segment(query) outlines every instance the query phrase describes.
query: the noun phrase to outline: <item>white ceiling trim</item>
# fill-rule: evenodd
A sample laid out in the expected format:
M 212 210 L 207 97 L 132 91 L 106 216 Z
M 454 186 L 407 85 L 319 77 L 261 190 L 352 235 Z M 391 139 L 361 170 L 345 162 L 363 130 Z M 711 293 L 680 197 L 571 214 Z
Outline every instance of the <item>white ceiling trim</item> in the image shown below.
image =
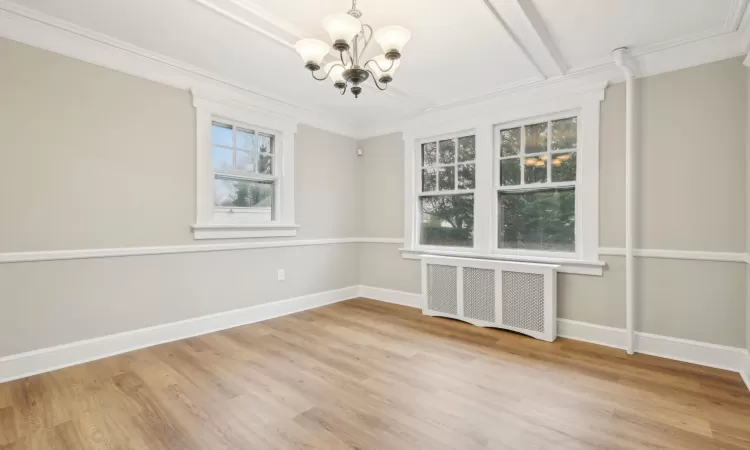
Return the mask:
M 610 61 L 600 65 L 572 71 L 564 76 L 525 84 L 466 102 L 457 102 L 441 106 L 422 114 L 413 114 L 392 119 L 389 123 L 378 123 L 361 130 L 362 135 L 372 137 L 402 131 L 421 121 L 436 123 L 451 120 L 451 117 L 462 117 L 488 105 L 494 105 L 499 109 L 508 104 L 519 104 L 525 102 L 536 101 L 540 98 L 567 95 L 588 90 L 590 85 L 595 87 L 603 83 L 617 83 L 622 81 L 622 72 Z M 740 30 L 641 55 L 632 55 L 632 59 L 637 68 L 638 77 L 651 76 L 745 55 L 748 50 L 742 39 L 746 27 L 750 26 L 745 19 Z M 750 56 L 745 63 L 750 67 Z
M 527 59 L 534 67 L 539 74 L 544 77 L 555 76 L 547 74 L 550 72 L 543 62 L 538 61 L 530 52 L 528 48 L 520 41 L 518 36 L 512 31 L 508 24 L 495 7 L 492 0 L 482 0 L 489 11 L 495 18 L 501 27 L 520 50 Z
M 6 38 L 94 64 L 188 91 L 197 90 L 216 100 L 230 100 L 265 109 L 303 123 L 350 137 L 358 137 L 356 124 L 342 120 L 323 111 L 307 108 L 290 101 L 248 86 L 242 83 L 141 48 L 128 43 L 22 6 L 8 0 L 0 0 L 0 37 Z
M 731 6 L 724 26 L 725 30 L 729 32 L 738 30 L 742 24 L 747 11 L 748 5 L 749 0 L 734 0 Z
M 515 35 L 517 40 L 527 51 L 526 55 L 534 59 L 541 68 L 546 77 L 562 76 L 569 70 L 569 66 L 551 35 L 543 19 L 530 0 L 507 0 L 503 2 L 503 16 L 512 31 Z M 496 2 L 499 0 L 488 0 Z

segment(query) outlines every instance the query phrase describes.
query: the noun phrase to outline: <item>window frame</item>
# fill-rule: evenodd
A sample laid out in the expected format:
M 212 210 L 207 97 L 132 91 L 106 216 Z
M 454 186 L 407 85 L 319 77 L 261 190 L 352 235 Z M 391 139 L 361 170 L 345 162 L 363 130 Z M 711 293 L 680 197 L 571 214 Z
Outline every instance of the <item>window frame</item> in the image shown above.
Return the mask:
M 476 152 L 476 134 L 474 129 L 468 129 L 455 132 L 423 138 L 416 141 L 415 146 L 416 155 L 414 160 L 419 163 L 415 166 L 418 172 L 417 177 L 416 204 L 415 209 L 418 216 L 416 220 L 415 241 L 415 248 L 422 250 L 433 251 L 447 250 L 464 251 L 472 249 L 476 246 L 476 236 L 472 228 L 472 247 L 456 246 L 443 246 L 427 245 L 421 244 L 421 226 L 422 216 L 420 204 L 421 198 L 427 196 L 436 196 L 473 195 L 474 209 L 476 211 L 476 190 L 477 185 L 476 172 L 478 156 Z M 422 144 L 436 142 L 436 164 L 432 167 L 455 167 L 454 190 L 439 191 L 439 178 L 436 172 L 436 186 L 437 190 L 425 192 L 422 189 L 422 170 L 425 166 L 422 165 Z M 469 162 L 475 164 L 475 172 L 474 189 L 469 189 L 461 190 L 457 189 L 458 183 L 458 167 L 461 163 L 458 162 L 458 139 L 464 137 L 473 136 L 475 139 L 475 159 Z M 456 141 L 455 160 L 453 164 L 439 164 L 439 142 L 443 141 L 453 139 Z M 474 217 L 474 229 L 476 226 L 476 217 Z
M 235 174 L 227 174 L 226 177 L 245 181 L 272 182 L 274 191 L 271 210 L 272 220 L 268 222 L 253 222 L 246 220 L 241 216 L 251 214 L 250 208 L 242 207 L 222 207 L 213 205 L 213 221 L 218 223 L 235 224 L 248 223 L 262 225 L 272 225 L 279 222 L 277 219 L 281 213 L 280 203 L 281 185 L 281 179 L 277 162 L 278 155 L 284 154 L 278 139 L 279 131 L 265 128 L 216 115 L 212 115 L 212 123 L 218 123 L 232 126 L 233 148 L 211 142 L 212 157 L 214 147 L 229 149 L 233 151 L 234 162 L 236 162 L 236 151 L 244 151 L 236 147 L 236 127 L 259 134 L 269 135 L 273 137 L 274 145 L 273 152 L 269 155 L 272 159 L 272 174 L 265 174 L 258 172 L 247 172 L 247 175 Z M 217 177 L 217 172 L 211 164 L 214 174 L 214 181 Z M 262 153 L 255 151 L 259 156 Z
M 193 93 L 193 102 L 196 112 L 196 162 L 197 179 L 196 188 L 196 222 L 192 226 L 194 239 L 248 238 L 263 237 L 288 237 L 295 236 L 299 226 L 294 223 L 294 139 L 297 127 L 297 123 L 283 116 L 267 111 L 261 111 L 247 105 L 230 102 L 221 103 L 200 97 Z M 243 217 L 236 212 L 229 213 L 227 208 L 214 206 L 214 188 L 215 172 L 212 161 L 213 148 L 212 135 L 212 127 L 213 121 L 275 136 L 274 137 L 273 175 L 254 174 L 240 178 L 261 181 L 274 181 L 273 221 L 265 222 L 253 222 L 250 216 Z
M 498 255 L 550 258 L 583 259 L 583 237 L 582 233 L 583 211 L 580 192 L 581 192 L 582 155 L 585 151 L 582 147 L 579 136 L 582 129 L 581 109 L 574 109 L 493 125 L 493 200 L 491 204 L 492 225 L 491 229 L 492 243 L 491 250 L 493 254 Z M 498 201 L 500 192 L 535 192 L 562 187 L 573 187 L 575 194 L 575 252 L 570 252 L 504 248 L 499 248 L 499 208 Z M 547 176 L 547 182 L 525 184 L 524 159 L 536 155 L 552 155 L 558 153 L 572 153 L 576 153 L 576 181 L 556 182 L 551 181 L 552 166 L 551 162 L 546 164 Z M 551 121 L 577 117 L 576 143 L 577 149 L 551 150 Z M 547 122 L 547 148 L 545 152 L 525 154 L 525 126 Z M 500 157 L 501 144 L 500 130 L 521 127 L 521 134 L 520 151 L 518 156 Z M 500 160 L 519 158 L 521 168 L 519 185 L 500 185 Z
M 496 98 L 451 109 L 427 114 L 414 120 L 403 130 L 404 152 L 404 246 L 400 251 L 405 259 L 419 259 L 425 255 L 434 255 L 525 262 L 558 264 L 558 272 L 602 276 L 604 262 L 599 260 L 599 159 L 601 102 L 604 98 L 606 83 L 594 82 L 563 93 L 553 87 L 506 99 Z M 576 159 L 576 253 L 497 248 L 497 200 L 496 181 L 497 174 L 494 139 L 496 127 L 517 123 L 534 124 L 534 120 L 546 117 L 565 118 L 576 112 L 578 129 Z M 418 160 L 421 143 L 438 139 L 442 137 L 466 133 L 474 130 L 476 149 L 476 170 L 474 202 L 474 247 L 423 246 L 419 244 L 419 222 L 417 198 L 421 188 L 421 164 Z

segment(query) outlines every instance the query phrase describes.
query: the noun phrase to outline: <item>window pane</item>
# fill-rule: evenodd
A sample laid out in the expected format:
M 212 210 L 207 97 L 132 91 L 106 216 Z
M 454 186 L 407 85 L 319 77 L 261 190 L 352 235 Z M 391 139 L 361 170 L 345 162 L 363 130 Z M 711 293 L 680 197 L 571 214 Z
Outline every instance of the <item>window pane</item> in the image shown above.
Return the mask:
M 504 159 L 500 161 L 500 186 L 512 186 L 517 184 L 521 184 L 521 158 L 511 158 L 509 159 Z
M 221 147 L 212 147 L 212 167 L 219 170 L 224 169 L 232 169 L 234 164 L 233 157 L 233 150 Z
M 458 162 L 466 162 L 475 160 L 475 137 L 473 136 L 464 137 L 458 138 Z
M 425 245 L 473 247 L 473 217 L 474 195 L 463 195 L 432 196 L 420 198 L 421 222 L 420 244 Z
M 449 140 L 439 141 L 439 162 L 442 164 L 449 164 L 455 162 L 455 140 Z
M 511 248 L 575 252 L 575 188 L 571 188 L 549 189 L 531 192 L 512 193 L 506 192 L 500 192 L 498 196 L 498 222 L 499 226 L 498 235 L 499 248 Z
M 258 144 L 258 151 L 262 153 L 274 153 L 274 136 L 266 134 L 259 133 L 256 137 Z
M 239 150 L 237 150 L 236 161 L 236 168 L 239 170 L 249 172 L 257 172 L 257 154 Z
M 506 186 L 511 185 L 516 185 L 520 184 L 521 175 L 520 162 L 520 158 L 511 158 L 511 159 L 500 160 L 500 185 Z
M 458 166 L 458 189 L 475 189 L 475 164 L 462 164 Z
M 538 153 L 547 151 L 547 122 L 538 124 L 530 125 L 525 126 L 525 135 L 526 139 L 525 146 L 525 152 L 529 154 L 532 153 Z
M 564 153 L 553 155 L 552 162 L 552 182 L 565 181 L 576 181 L 576 153 Z
M 212 122 L 212 143 L 216 145 L 220 145 L 229 147 L 233 147 L 232 134 L 232 129 L 231 125 L 224 124 L 217 122 Z
M 422 144 L 422 166 L 429 166 L 435 164 L 437 160 L 436 158 L 437 146 L 435 142 L 428 143 Z
M 216 177 L 214 187 L 214 206 L 220 207 L 264 209 L 270 216 L 273 205 L 273 182 L 264 182 L 241 180 L 236 180 Z
M 422 192 L 429 192 L 437 190 L 437 185 L 436 170 L 429 168 L 422 170 Z
M 547 161 L 548 157 L 544 155 L 537 157 L 524 158 L 524 178 L 526 184 L 539 183 L 546 182 L 547 176 Z
M 501 130 L 500 134 L 501 140 L 501 157 L 518 155 L 520 151 L 520 142 L 521 140 L 520 135 L 521 128 L 512 128 L 514 129 Z
M 455 167 L 440 167 L 438 171 L 439 190 L 455 190 Z
M 257 150 L 256 145 L 256 137 L 253 131 L 237 127 L 236 130 L 236 148 L 241 149 L 255 151 Z
M 259 169 L 258 172 L 262 174 L 266 174 L 271 175 L 273 174 L 273 157 L 266 154 L 259 154 L 259 161 L 258 165 Z
M 558 150 L 573 149 L 577 148 L 577 117 L 553 121 L 552 123 L 551 136 L 551 144 L 552 150 Z

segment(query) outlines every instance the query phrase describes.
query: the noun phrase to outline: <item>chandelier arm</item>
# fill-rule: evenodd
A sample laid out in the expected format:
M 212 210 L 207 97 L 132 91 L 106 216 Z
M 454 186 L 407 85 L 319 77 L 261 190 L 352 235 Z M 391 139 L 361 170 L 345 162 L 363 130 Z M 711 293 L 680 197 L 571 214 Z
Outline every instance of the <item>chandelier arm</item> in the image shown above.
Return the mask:
M 347 90 L 348 84 L 345 84 L 344 89 L 343 87 L 340 91 L 340 95 L 345 95 L 345 94 Z
M 385 91 L 387 88 L 388 83 L 385 83 L 385 87 L 383 88 L 381 88 L 373 72 L 368 69 L 367 71 L 369 72 L 372 77 L 372 80 L 373 82 L 380 91 Z
M 362 37 L 364 40 L 364 45 L 362 49 L 359 53 L 360 56 L 364 54 L 369 44 L 372 39 L 374 33 L 372 29 L 369 25 L 363 23 L 362 28 Z M 369 37 L 366 36 L 365 29 L 369 30 Z
M 330 73 L 334 67 L 339 66 L 343 67 L 344 69 L 347 68 L 343 65 L 338 63 L 334 63 L 336 64 L 331 65 L 323 78 L 319 78 L 315 76 L 315 72 L 311 71 L 312 76 L 315 80 L 319 81 L 323 81 L 329 77 Z
M 376 60 L 372 59 L 371 59 L 366 62 L 364 66 L 366 67 L 368 63 L 374 63 L 378 68 L 381 72 L 386 73 L 390 71 L 394 66 L 396 60 L 390 60 L 390 65 L 388 69 L 384 69 Z

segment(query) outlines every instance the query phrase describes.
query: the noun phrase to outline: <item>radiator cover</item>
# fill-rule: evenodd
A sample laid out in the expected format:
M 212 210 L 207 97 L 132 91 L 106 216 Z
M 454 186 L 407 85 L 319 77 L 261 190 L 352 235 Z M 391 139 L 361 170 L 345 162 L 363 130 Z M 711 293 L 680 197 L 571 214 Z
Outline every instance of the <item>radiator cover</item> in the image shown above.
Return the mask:
M 478 326 L 508 329 L 550 342 L 556 339 L 556 273 L 558 266 L 549 264 L 522 263 L 477 259 L 431 256 L 423 256 L 422 261 L 422 276 L 423 314 L 453 318 L 471 323 Z

